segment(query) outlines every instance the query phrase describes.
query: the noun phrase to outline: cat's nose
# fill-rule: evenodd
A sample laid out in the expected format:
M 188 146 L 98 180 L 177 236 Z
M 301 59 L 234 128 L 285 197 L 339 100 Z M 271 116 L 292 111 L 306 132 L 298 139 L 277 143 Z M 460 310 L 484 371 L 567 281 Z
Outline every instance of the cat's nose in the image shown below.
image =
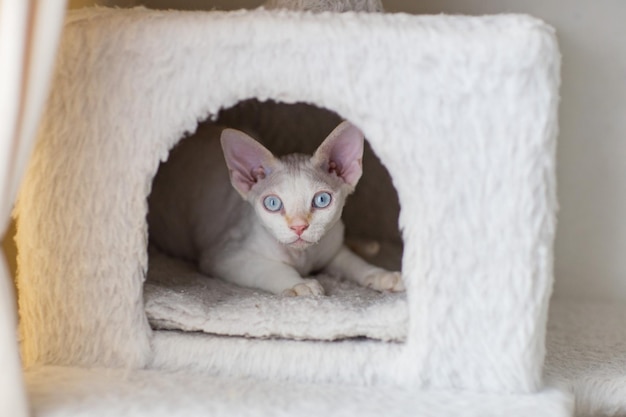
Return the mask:
M 293 224 L 289 226 L 291 230 L 292 230 L 299 236 L 301 236 L 303 233 L 309 226 L 309 225 L 305 223 L 303 224 Z

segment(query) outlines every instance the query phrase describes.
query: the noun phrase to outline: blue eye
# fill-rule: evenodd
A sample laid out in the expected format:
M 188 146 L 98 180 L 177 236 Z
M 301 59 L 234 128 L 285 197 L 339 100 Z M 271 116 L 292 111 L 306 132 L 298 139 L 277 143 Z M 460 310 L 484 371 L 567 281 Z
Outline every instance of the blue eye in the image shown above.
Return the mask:
M 332 198 L 330 194 L 327 192 L 319 192 L 314 196 L 313 201 L 312 203 L 315 208 L 324 208 L 328 207 L 331 202 Z
M 265 208 L 270 211 L 273 212 L 279 211 L 282 207 L 282 202 L 279 197 L 272 195 L 271 195 L 264 198 L 263 203 Z

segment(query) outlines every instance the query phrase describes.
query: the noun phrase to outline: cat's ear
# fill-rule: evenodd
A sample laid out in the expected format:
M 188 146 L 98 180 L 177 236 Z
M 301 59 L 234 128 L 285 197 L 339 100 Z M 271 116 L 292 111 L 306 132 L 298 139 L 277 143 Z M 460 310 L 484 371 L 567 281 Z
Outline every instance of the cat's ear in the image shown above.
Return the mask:
M 362 174 L 362 161 L 364 141 L 364 136 L 360 130 L 349 122 L 344 121 L 333 130 L 319 147 L 313 156 L 313 161 L 323 169 L 340 177 L 345 182 L 354 188 Z
M 263 179 L 271 173 L 277 162 L 272 153 L 248 135 L 240 131 L 233 129 L 224 129 L 221 134 L 221 143 L 226 163 L 230 173 L 231 182 L 235 189 L 245 198 L 247 194 L 256 183 Z

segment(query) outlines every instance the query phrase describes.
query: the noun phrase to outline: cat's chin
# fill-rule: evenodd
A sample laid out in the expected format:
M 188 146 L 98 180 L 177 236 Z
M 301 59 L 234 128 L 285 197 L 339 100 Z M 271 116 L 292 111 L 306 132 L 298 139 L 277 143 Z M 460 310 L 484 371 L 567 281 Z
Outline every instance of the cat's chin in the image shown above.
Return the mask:
M 300 250 L 303 250 L 315 244 L 314 242 L 310 242 L 299 238 L 294 241 L 285 244 L 287 247 Z

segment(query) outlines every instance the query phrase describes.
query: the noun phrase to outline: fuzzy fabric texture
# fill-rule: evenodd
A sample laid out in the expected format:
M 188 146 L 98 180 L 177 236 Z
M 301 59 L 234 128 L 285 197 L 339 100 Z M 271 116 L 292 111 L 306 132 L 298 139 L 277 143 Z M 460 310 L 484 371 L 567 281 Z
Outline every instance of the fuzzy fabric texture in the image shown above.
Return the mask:
M 390 15 L 374 13 L 313 14 L 281 11 L 189 12 L 96 9 L 80 11 L 68 18 L 48 107 L 17 205 L 21 331 L 26 364 L 62 364 L 135 368 L 147 365 L 164 368 L 187 367 L 186 351 L 204 357 L 207 372 L 226 374 L 231 370 L 273 378 L 395 384 L 501 392 L 531 392 L 540 389 L 548 302 L 552 284 L 552 251 L 556 209 L 554 164 L 560 58 L 552 28 L 535 19 L 518 15 L 483 17 Z M 409 322 L 406 343 L 265 341 L 215 337 L 180 332 L 151 332 L 145 313 L 142 295 L 147 262 L 146 198 L 159 163 L 182 136 L 196 128 L 198 121 L 249 97 L 293 103 L 306 102 L 331 109 L 361 128 L 393 179 L 401 207 L 399 223 L 404 243 L 403 274 L 407 289 Z
M 274 9 L 281 8 L 293 10 L 299 10 L 317 12 L 329 11 L 336 12 L 354 11 L 373 12 L 383 12 L 383 6 L 381 0 L 269 0 L 264 3 L 264 7 L 268 9 Z
M 203 275 L 192 264 L 170 257 L 151 247 L 147 280 L 144 286 L 144 297 L 148 320 L 154 329 L 197 331 L 219 335 L 264 338 L 274 337 L 301 340 L 335 340 L 362 337 L 386 341 L 405 341 L 409 321 L 405 293 L 380 293 L 352 282 L 325 275 L 316 277 L 325 289 L 326 297 L 282 297 L 239 286 Z
M 317 385 L 262 381 L 251 379 L 216 378 L 180 372 L 172 373 L 149 371 L 129 371 L 105 369 L 89 369 L 54 367 L 37 367 L 26 372 L 26 380 L 34 417 L 107 417 L 111 416 L 142 417 L 269 416 L 273 417 L 342 416 L 376 417 L 384 416 L 461 417 L 565 417 L 571 415 L 572 401 L 568 395 L 553 389 L 546 389 L 532 396 L 507 394 L 499 395 L 480 393 L 429 390 L 417 391 L 387 387 L 369 388 L 334 385 Z
M 566 300 L 553 300 L 550 309 L 547 338 L 547 354 L 545 368 L 546 381 L 550 384 L 572 392 L 575 398 L 576 415 L 583 417 L 608 416 L 626 416 L 626 325 L 626 306 L 618 303 L 604 303 L 596 301 Z

